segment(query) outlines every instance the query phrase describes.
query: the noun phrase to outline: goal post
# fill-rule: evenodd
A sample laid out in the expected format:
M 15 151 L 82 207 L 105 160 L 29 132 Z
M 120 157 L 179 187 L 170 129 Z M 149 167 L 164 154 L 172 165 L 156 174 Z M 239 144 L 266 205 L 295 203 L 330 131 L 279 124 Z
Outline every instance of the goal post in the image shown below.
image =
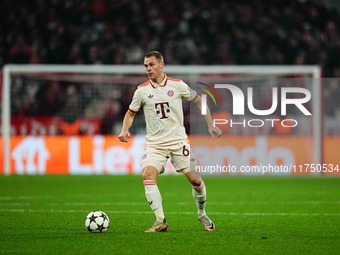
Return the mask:
M 314 145 L 313 152 L 314 164 L 322 164 L 322 125 L 321 74 L 321 70 L 319 66 L 221 66 L 223 65 L 213 66 L 189 65 L 190 66 L 172 65 L 166 65 L 164 68 L 165 73 L 176 76 L 180 75 L 215 75 L 213 74 L 224 75 L 232 74 L 241 75 L 285 75 L 296 74 L 309 75 L 312 79 L 312 91 L 313 135 Z M 20 65 L 10 64 L 4 66 L 3 71 L 2 104 L 2 114 L 1 118 L 2 122 L 3 160 L 3 172 L 7 175 L 11 174 L 10 163 L 11 108 L 11 86 L 12 80 L 11 76 L 17 74 L 32 74 L 36 73 L 43 74 L 83 74 L 128 75 L 142 75 L 146 73 L 142 65 Z

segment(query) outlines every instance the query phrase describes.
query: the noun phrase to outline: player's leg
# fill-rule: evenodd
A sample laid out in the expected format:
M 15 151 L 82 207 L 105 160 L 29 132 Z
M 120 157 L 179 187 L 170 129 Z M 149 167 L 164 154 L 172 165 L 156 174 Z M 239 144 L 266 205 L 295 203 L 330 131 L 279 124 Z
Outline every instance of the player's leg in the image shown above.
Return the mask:
M 204 183 L 199 173 L 200 172 L 192 171 L 186 171 L 185 175 L 191 184 L 192 186 L 192 192 L 198 208 L 198 217 L 200 217 L 206 214 L 205 210 L 206 198 L 206 188 Z
M 143 169 L 143 182 L 145 189 L 145 194 L 149 204 L 151 208 L 154 212 L 156 216 L 156 220 L 160 222 L 163 222 L 164 218 L 164 214 L 162 206 L 162 198 L 160 192 L 158 188 L 156 179 L 158 174 L 158 172 L 156 168 L 152 166 L 148 166 Z
M 190 171 L 185 171 L 185 175 L 191 184 L 193 189 L 192 192 L 194 199 L 195 199 L 198 210 L 198 218 L 199 220 L 203 225 L 206 231 L 213 231 L 215 230 L 215 226 L 214 224 L 207 215 L 205 211 L 206 201 L 206 188 L 204 182 L 201 177 L 199 173 L 194 170 Z
M 215 227 L 214 223 L 210 220 L 205 211 L 206 201 L 206 190 L 205 185 L 200 175 L 200 171 L 196 171 L 196 168 L 199 164 L 195 156 L 191 151 L 189 143 L 180 143 L 177 149 L 172 150 L 171 155 L 171 161 L 175 168 L 179 171 L 183 173 L 187 178 L 191 184 L 193 189 L 192 193 L 197 205 L 198 211 L 198 217 L 207 231 L 214 231 Z
M 157 184 L 156 179 L 158 174 L 158 170 L 155 167 L 151 166 L 146 166 L 143 170 L 143 182 L 145 189 L 145 194 L 149 204 L 151 208 L 155 214 L 156 218 L 156 221 L 154 225 L 149 229 L 144 232 L 167 232 L 169 228 L 164 215 L 162 204 L 162 198 L 159 190 Z
M 167 160 L 167 157 L 165 151 L 155 149 L 153 146 L 147 146 L 144 158 L 142 162 L 142 172 L 143 182 L 145 189 L 145 194 L 148 202 L 156 217 L 156 221 L 154 225 L 149 229 L 145 232 L 164 232 L 168 231 L 168 225 L 165 219 L 162 204 L 162 198 L 159 190 L 156 181 L 158 174 L 164 172 L 164 166 Z

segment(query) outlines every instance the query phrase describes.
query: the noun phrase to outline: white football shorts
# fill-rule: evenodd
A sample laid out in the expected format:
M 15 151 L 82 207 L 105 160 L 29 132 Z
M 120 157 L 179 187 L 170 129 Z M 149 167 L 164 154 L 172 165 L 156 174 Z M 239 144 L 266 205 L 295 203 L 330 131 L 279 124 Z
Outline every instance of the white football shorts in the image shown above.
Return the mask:
M 191 150 L 190 145 L 184 141 L 170 146 L 150 145 L 146 145 L 145 152 L 142 162 L 142 169 L 148 166 L 152 166 L 156 168 L 161 175 L 164 172 L 167 161 L 170 158 L 172 164 L 177 172 L 181 172 L 185 174 L 190 171 L 195 169 L 195 167 L 199 164 L 195 155 Z

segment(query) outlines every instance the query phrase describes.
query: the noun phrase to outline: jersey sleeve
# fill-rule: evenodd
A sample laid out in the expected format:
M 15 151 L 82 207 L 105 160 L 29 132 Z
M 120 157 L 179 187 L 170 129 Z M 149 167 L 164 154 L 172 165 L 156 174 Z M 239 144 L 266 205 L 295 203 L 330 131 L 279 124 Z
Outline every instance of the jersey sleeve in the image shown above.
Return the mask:
M 129 106 L 129 110 L 132 112 L 137 113 L 140 109 L 140 108 L 142 105 L 142 98 L 141 94 L 140 89 L 137 89 L 134 94 L 133 97 L 132 101 Z
M 184 98 L 188 101 L 192 101 L 196 99 L 197 95 L 198 95 L 196 91 L 190 88 L 187 84 L 182 81 L 181 83 L 182 83 L 184 90 L 184 94 L 183 92 L 182 98 Z

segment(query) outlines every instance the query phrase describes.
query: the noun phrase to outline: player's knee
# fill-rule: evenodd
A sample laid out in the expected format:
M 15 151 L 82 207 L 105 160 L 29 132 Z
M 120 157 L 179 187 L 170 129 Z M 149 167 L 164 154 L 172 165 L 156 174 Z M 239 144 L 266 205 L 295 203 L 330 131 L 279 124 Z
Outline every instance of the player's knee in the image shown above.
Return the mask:
M 156 180 L 157 174 L 157 170 L 154 168 L 146 167 L 145 169 L 144 167 L 142 174 L 143 180 Z
M 202 183 L 202 179 L 200 178 L 192 178 L 191 180 L 190 178 L 190 183 L 194 186 L 200 186 Z
M 147 171 L 143 171 L 142 178 L 143 176 L 143 180 L 151 180 L 151 176 L 149 172 Z

